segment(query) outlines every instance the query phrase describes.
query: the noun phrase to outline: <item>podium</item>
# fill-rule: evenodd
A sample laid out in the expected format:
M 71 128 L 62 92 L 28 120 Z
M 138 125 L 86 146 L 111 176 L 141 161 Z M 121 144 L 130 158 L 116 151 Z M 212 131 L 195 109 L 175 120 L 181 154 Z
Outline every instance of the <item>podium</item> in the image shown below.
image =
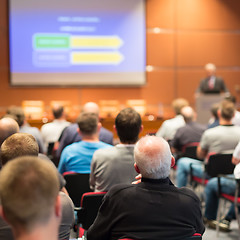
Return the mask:
M 222 101 L 225 97 L 226 96 L 223 92 L 223 94 L 200 94 L 196 96 L 196 106 L 197 118 L 197 122 L 204 124 L 208 124 L 209 119 L 212 117 L 211 112 L 211 108 L 214 103 L 218 103 Z

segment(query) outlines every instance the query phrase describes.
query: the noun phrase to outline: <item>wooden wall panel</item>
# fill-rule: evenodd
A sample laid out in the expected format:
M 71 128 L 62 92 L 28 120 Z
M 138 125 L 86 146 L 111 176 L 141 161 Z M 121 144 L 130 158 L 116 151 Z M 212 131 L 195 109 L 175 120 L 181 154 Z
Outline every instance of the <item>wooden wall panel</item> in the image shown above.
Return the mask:
M 199 70 L 193 69 L 195 70 L 188 69 L 186 70 L 179 70 L 177 74 L 177 84 L 178 86 L 177 91 L 177 95 L 185 98 L 189 100 L 191 105 L 195 105 L 195 98 L 194 96 L 197 89 L 199 85 L 201 79 L 205 77 L 205 73 L 203 70 Z
M 171 33 L 167 34 L 161 34 L 147 33 L 147 65 L 149 65 L 165 67 L 173 66 L 174 64 L 174 54 L 175 56 L 174 49 L 174 39 L 175 35 Z
M 146 86 L 142 88 L 142 98 L 148 100 L 146 101 L 150 104 L 154 104 L 159 105 L 157 104 L 161 103 L 164 105 L 170 104 L 168 103 L 171 102 L 174 97 L 174 92 L 173 90 L 175 86 L 174 77 L 174 73 L 173 69 L 171 70 L 166 70 L 150 72 L 147 75 L 148 82 Z
M 146 0 L 146 15 L 147 17 L 146 22 L 147 28 L 152 28 L 156 27 L 165 28 L 170 28 L 170 29 L 174 28 L 175 24 L 175 0 Z
M 203 66 L 208 62 L 213 62 L 217 65 L 218 69 L 217 73 L 224 78 L 230 91 L 237 96 L 238 101 L 240 101 L 240 43 L 240 0 L 234 0 L 146 0 L 147 48 L 147 64 L 154 66 L 153 72 L 147 73 L 147 83 L 145 86 L 132 88 L 112 88 L 108 87 L 102 88 L 51 88 L 47 87 L 33 88 L 18 88 L 9 86 L 8 71 L 8 35 L 7 4 L 8 0 L 1 0 L 0 15 L 0 108 L 12 104 L 20 104 L 21 101 L 27 99 L 43 100 L 47 106 L 51 100 L 67 100 L 71 101 L 73 105 L 81 105 L 88 101 L 94 101 L 98 102 L 103 99 L 115 99 L 119 100 L 121 104 L 125 104 L 126 99 L 140 99 L 144 98 L 149 106 L 155 106 L 156 109 L 161 108 L 161 103 L 166 118 L 172 114 L 171 105 L 172 100 L 177 97 L 184 97 L 188 99 L 195 106 L 194 94 L 200 80 L 204 75 Z M 160 28 L 160 34 L 154 34 L 153 32 L 154 28 Z
M 177 12 L 178 16 L 177 27 L 182 30 L 186 29 L 197 30 L 195 29 L 202 30 L 233 30 L 240 29 L 240 20 L 239 22 L 240 17 L 239 13 L 240 5 L 240 0 L 229 0 L 225 1 L 217 0 L 178 0 L 177 7 L 178 7 Z
M 92 89 L 87 88 L 82 90 L 82 94 L 81 99 L 83 104 L 84 103 L 88 101 L 94 101 L 98 102 L 101 100 L 119 100 L 120 103 L 123 104 L 126 102 L 126 99 L 141 99 L 141 87 L 137 88 L 119 88 L 115 87 L 117 88 L 90 88 Z
M 240 34 L 235 34 L 219 32 L 192 32 L 188 33 L 181 33 L 178 35 L 178 39 L 177 54 L 178 58 L 177 59 L 179 66 L 202 66 L 209 62 L 213 62 L 218 66 L 240 66 Z

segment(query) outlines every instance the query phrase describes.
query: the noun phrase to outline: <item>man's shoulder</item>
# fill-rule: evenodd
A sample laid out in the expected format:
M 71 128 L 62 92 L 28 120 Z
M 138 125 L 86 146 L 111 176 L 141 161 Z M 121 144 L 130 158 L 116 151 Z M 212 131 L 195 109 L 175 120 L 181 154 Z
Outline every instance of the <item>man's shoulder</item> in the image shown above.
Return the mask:
M 75 149 L 79 149 L 79 147 L 80 147 L 83 145 L 83 141 L 81 141 L 72 143 L 71 144 L 66 146 L 63 150 L 63 152 L 67 152 L 71 151 Z
M 100 140 L 99 142 L 95 143 L 97 147 L 99 147 L 100 149 L 104 148 L 102 149 L 108 148 L 112 148 L 112 145 L 103 141 Z
M 219 125 L 213 128 L 208 129 L 203 133 L 206 135 L 214 135 L 216 132 L 216 134 L 220 134 L 223 129 L 232 130 L 230 129 L 235 130 L 233 131 L 237 133 L 236 134 L 240 133 L 240 126 L 233 125 L 227 126 L 223 125 Z
M 112 132 L 107 129 L 103 127 L 101 127 L 100 130 L 100 134 L 112 136 L 114 134 Z
M 66 129 L 66 131 L 70 131 L 68 132 L 74 131 L 75 132 L 78 128 L 78 127 L 77 123 L 73 123 L 69 125 Z
M 184 123 L 184 119 L 183 119 L 182 115 L 176 115 L 175 117 L 164 121 L 165 124 L 168 125 L 179 123 Z
M 194 200 L 194 201 L 198 201 L 199 203 L 199 199 L 197 195 L 190 189 L 186 187 L 182 187 L 180 188 L 176 188 L 179 193 L 186 196 L 187 197 L 188 197 Z
M 116 146 L 113 146 L 108 144 L 106 145 L 110 147 L 102 148 L 101 148 L 97 150 L 96 151 L 94 154 L 95 156 L 99 157 L 106 156 L 110 156 L 108 157 L 112 156 L 112 154 L 116 155 L 114 154 L 118 153 Z
M 107 194 L 108 197 L 112 197 L 119 196 L 119 194 L 123 195 L 126 194 L 128 195 L 130 191 L 131 191 L 137 186 L 134 184 L 129 184 L 119 183 L 121 184 L 117 184 L 110 188 L 110 189 Z

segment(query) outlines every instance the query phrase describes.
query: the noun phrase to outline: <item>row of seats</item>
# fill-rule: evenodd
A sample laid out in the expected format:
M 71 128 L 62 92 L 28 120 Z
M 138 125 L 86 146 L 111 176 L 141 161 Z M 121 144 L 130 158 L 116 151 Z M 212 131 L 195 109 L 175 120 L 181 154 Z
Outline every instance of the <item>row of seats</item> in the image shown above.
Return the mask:
M 83 174 L 71 172 L 65 172 L 63 175 L 66 180 L 66 187 L 70 196 L 72 199 L 75 206 L 75 210 L 77 211 L 77 224 L 76 228 L 78 238 L 82 238 L 94 221 L 96 217 L 103 198 L 106 192 L 93 192 L 89 187 L 89 174 Z M 201 234 L 196 233 L 191 237 L 185 240 L 201 240 L 202 238 Z M 118 240 L 137 240 L 135 239 L 123 238 Z
M 207 160 L 204 164 L 204 171 L 205 173 L 202 178 L 195 176 L 193 171 L 192 164 L 190 166 L 190 185 L 195 191 L 200 186 L 200 191 L 199 195 L 203 203 L 204 202 L 203 191 L 201 187 L 204 188 L 208 182 L 209 178 L 218 177 L 218 194 L 220 202 L 219 205 L 217 217 L 217 222 L 219 223 L 223 213 L 223 207 L 225 206 L 225 202 L 227 201 L 235 204 L 235 212 L 236 216 L 239 226 L 239 232 L 240 230 L 240 216 L 238 208 L 240 205 L 240 199 L 239 195 L 240 187 L 240 179 L 236 179 L 230 178 L 236 181 L 236 190 L 234 196 L 228 194 L 222 193 L 221 188 L 221 177 L 224 177 L 228 178 L 227 174 L 233 174 L 235 166 L 232 162 L 232 154 L 221 154 L 209 153 Z M 198 142 L 194 142 L 183 146 L 182 153 L 181 157 L 187 157 L 200 160 L 197 157 L 196 151 L 199 144 Z M 217 236 L 219 233 L 219 224 L 217 225 Z M 176 170 L 176 165 L 174 169 Z
M 44 117 L 45 113 L 45 106 L 44 101 L 42 101 L 26 100 L 22 102 L 22 107 L 26 116 L 31 119 L 41 119 Z M 103 117 L 114 117 L 118 114 L 122 107 L 119 101 L 117 100 L 103 100 L 99 101 L 99 106 L 102 118 Z M 146 101 L 142 99 L 128 99 L 125 104 L 127 107 L 131 107 L 135 109 L 143 117 L 146 113 L 147 108 L 146 103 Z M 63 106 L 65 110 L 66 114 L 70 115 L 72 112 L 72 105 L 70 101 L 51 101 L 50 104 L 50 108 L 51 108 L 57 104 Z M 78 111 L 80 110 L 79 108 Z

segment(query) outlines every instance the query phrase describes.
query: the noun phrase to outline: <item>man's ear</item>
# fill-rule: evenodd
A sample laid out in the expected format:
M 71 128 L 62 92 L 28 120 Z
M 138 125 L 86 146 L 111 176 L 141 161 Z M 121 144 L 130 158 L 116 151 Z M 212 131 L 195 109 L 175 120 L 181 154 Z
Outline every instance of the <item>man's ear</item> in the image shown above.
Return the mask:
M 140 127 L 139 133 L 141 133 L 142 132 L 144 127 L 143 126 L 142 124 Z
M 80 128 L 77 128 L 78 135 L 79 134 L 81 134 L 81 132 Z
M 172 168 L 175 164 L 175 159 L 172 155 L 171 162 L 171 166 Z
M 59 193 L 58 195 L 55 202 L 55 215 L 60 218 L 61 218 L 62 214 L 61 198 L 60 194 Z
M 136 172 L 140 174 L 140 171 L 136 163 L 134 163 L 134 167 L 136 171 Z
M 1 216 L 3 220 L 4 219 L 7 223 L 7 221 L 3 208 L 1 204 L 0 207 L 0 218 Z
M 101 122 L 98 122 L 97 128 L 98 132 L 99 132 L 102 126 Z
M 218 109 L 217 112 L 218 119 L 219 118 L 221 117 L 221 109 Z
M 117 133 L 117 130 L 116 125 L 113 125 L 114 132 Z

